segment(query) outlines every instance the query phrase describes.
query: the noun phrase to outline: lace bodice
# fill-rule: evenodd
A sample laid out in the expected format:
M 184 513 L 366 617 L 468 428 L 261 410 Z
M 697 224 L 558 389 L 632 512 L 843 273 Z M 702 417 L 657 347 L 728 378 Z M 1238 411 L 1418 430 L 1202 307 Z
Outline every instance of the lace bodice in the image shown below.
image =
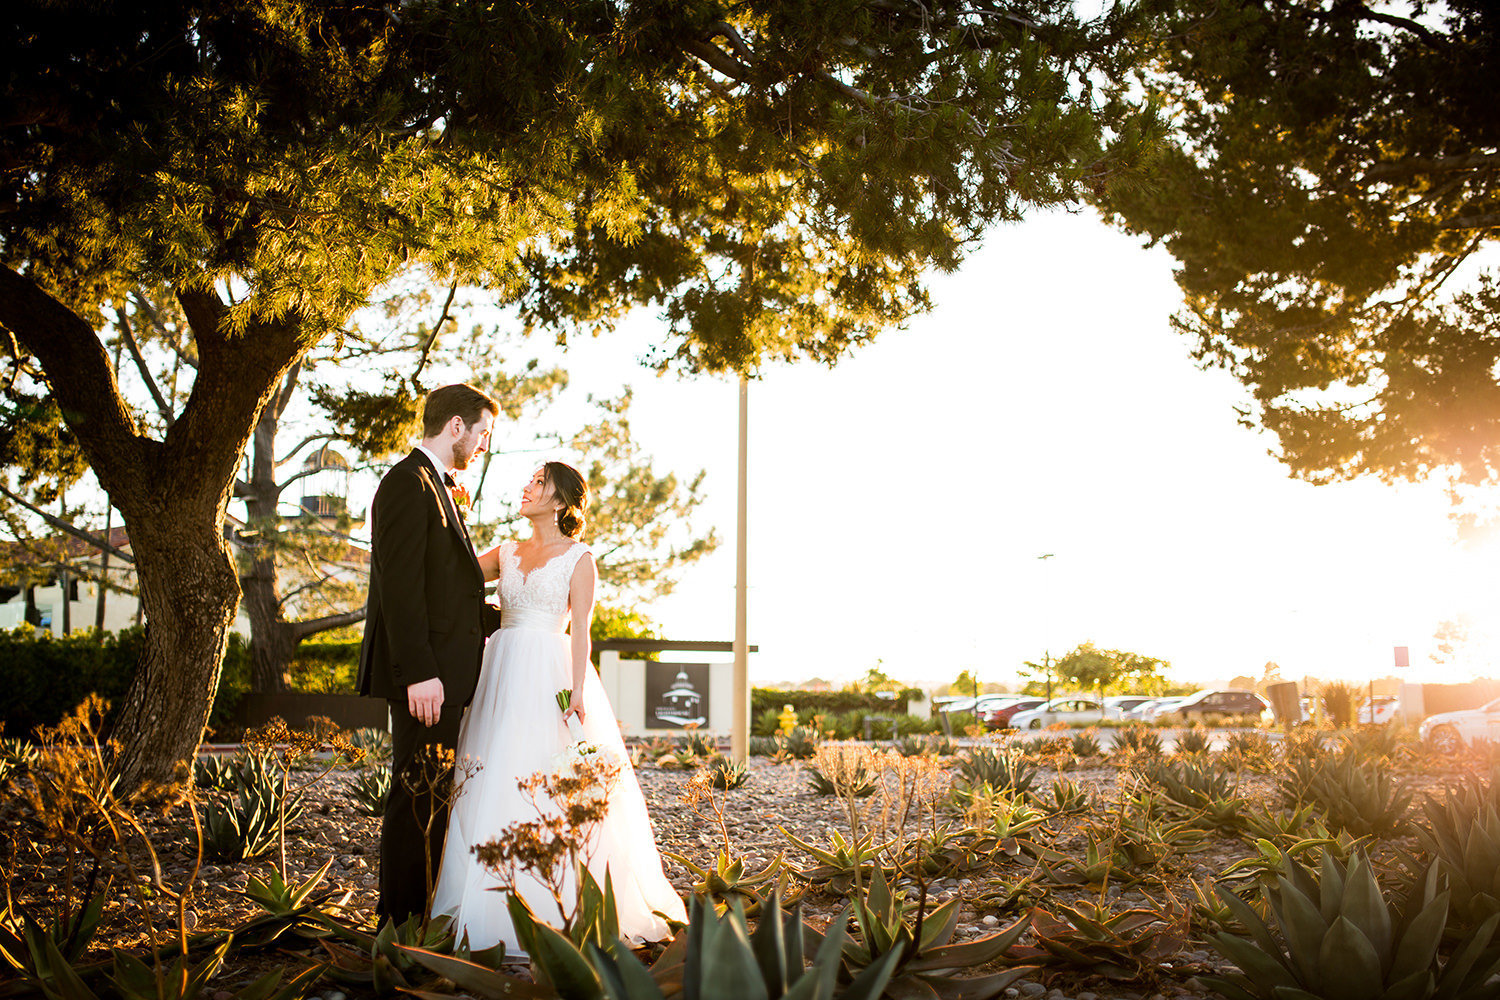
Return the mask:
M 501 544 L 498 555 L 501 569 L 499 592 L 503 611 L 518 611 L 523 609 L 561 616 L 569 611 L 569 589 L 572 575 L 579 559 L 590 550 L 585 544 L 575 542 L 568 550 L 533 569 L 529 575 L 523 576 L 515 541 L 508 541 Z

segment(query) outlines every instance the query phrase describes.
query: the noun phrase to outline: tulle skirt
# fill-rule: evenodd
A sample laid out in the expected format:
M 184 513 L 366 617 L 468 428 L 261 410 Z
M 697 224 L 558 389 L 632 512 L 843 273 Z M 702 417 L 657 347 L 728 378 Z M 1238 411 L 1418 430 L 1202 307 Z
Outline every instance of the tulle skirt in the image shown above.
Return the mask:
M 476 693 L 461 727 L 457 751 L 460 788 L 453 803 L 432 913 L 453 915 L 474 950 L 505 942 L 508 954 L 519 952 L 500 876 L 480 865 L 470 848 L 499 837 L 512 822 L 537 820 L 537 808 L 517 785 L 537 772 L 555 772 L 581 737 L 617 759 L 622 768 L 611 787 L 607 814 L 593 830 L 586 852 L 588 870 L 603 887 L 606 869 L 613 883 L 621 936 L 636 943 L 669 937 L 668 925 L 658 913 L 685 922 L 684 903 L 666 879 L 643 797 L 623 744 L 616 717 L 594 669 L 585 670 L 584 700 L 585 722 L 563 725 L 556 692 L 571 688 L 569 637 L 540 629 L 508 628 L 497 631 L 488 641 Z M 526 871 L 516 873 L 517 889 L 539 919 L 557 928 L 562 921 L 551 891 Z M 570 873 L 562 897 L 570 907 L 577 896 Z

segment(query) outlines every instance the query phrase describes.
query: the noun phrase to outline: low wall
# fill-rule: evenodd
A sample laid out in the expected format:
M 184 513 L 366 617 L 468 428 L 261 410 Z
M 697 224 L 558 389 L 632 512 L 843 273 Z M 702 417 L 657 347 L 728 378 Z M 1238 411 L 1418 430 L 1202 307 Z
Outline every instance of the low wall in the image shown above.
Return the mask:
M 389 728 L 388 708 L 386 700 L 355 695 L 294 692 L 275 693 L 246 693 L 240 700 L 236 709 L 236 720 L 249 729 L 260 726 L 279 716 L 293 729 L 308 729 L 310 717 L 326 717 L 344 730 L 373 727 L 385 730 Z

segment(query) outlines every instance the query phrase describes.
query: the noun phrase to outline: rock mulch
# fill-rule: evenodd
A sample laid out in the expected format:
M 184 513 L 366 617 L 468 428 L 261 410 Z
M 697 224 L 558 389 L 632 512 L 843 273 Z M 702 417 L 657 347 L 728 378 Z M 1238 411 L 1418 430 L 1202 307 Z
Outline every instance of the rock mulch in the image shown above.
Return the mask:
M 729 842 L 750 871 L 761 869 L 779 854 L 798 866 L 814 864 L 785 839 L 782 829 L 814 844 L 826 844 L 832 830 L 849 833 L 840 801 L 813 792 L 801 764 L 753 758 L 748 781 L 740 788 L 722 794 Z M 286 869 L 290 879 L 302 880 L 332 859 L 327 882 L 347 895 L 345 910 L 355 920 L 372 920 L 376 898 L 379 819 L 360 814 L 347 791 L 353 773 L 335 770 L 311 790 L 306 811 L 288 831 Z M 716 816 L 703 804 L 694 809 L 683 798 L 692 773 L 647 766 L 637 769 L 661 849 L 710 867 L 724 840 Z M 1192 940 L 1151 987 L 1079 979 L 1022 980 L 1006 990 L 1005 996 L 1051 1000 L 1142 1000 L 1205 995 L 1208 989 L 1195 977 L 1225 969 L 1215 953 Z M 275 850 L 252 861 L 228 864 L 205 863 L 199 868 L 186 918 L 189 928 L 229 927 L 258 914 L 258 908 L 241 895 L 252 876 L 268 877 L 278 856 Z M 1164 876 L 1162 886 L 1108 888 L 1113 902 L 1156 907 L 1185 904 L 1192 897 L 1185 876 L 1211 876 L 1250 851 L 1240 842 L 1214 837 L 1208 850 L 1190 856 L 1189 866 Z M 144 822 L 159 852 L 167 884 L 183 886 L 195 860 L 185 808 Z M 63 865 L 56 850 L 20 849 L 5 865 L 12 892 L 22 901 L 54 897 Z M 151 936 L 128 887 L 128 871 L 111 870 L 115 902 L 98 941 L 107 946 L 142 947 Z M 974 938 L 1010 924 L 1017 916 L 965 902 L 960 915 L 959 938 Z M 1120 771 L 1111 765 L 1073 769 L 1065 775 L 1106 799 L 1114 797 Z M 930 900 L 972 899 L 983 878 L 960 877 L 934 880 L 928 886 Z M 842 899 L 808 893 L 803 909 L 811 921 L 821 925 L 843 905 Z M 1051 844 L 1064 853 L 1082 855 L 1081 820 L 1057 828 Z M 1247 775 L 1240 792 L 1255 798 L 1271 798 L 1272 780 Z M 668 877 L 681 892 L 688 893 L 694 877 L 682 864 L 666 861 Z M 160 926 L 175 926 L 175 916 L 165 899 L 150 902 Z M 1023 855 L 1007 866 L 1005 877 L 1015 879 L 1029 872 L 1032 863 Z M 1090 894 L 1053 887 L 1047 895 L 1050 900 L 1074 901 Z M 0 803 L 0 822 L 11 823 L 20 814 L 14 801 Z M 341 1000 L 344 991 L 324 984 L 315 992 L 328 1000 Z M 232 966 L 224 974 L 228 982 L 248 972 Z M 1052 777 L 1044 768 L 1037 784 L 1046 788 Z

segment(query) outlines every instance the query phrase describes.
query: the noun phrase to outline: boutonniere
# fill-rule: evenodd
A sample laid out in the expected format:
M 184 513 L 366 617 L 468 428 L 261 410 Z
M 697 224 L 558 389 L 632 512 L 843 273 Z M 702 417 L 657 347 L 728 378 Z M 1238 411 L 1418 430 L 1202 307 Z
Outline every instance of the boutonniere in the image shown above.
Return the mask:
M 465 485 L 457 483 L 450 490 L 450 495 L 461 518 L 466 520 L 472 501 L 470 494 Z

